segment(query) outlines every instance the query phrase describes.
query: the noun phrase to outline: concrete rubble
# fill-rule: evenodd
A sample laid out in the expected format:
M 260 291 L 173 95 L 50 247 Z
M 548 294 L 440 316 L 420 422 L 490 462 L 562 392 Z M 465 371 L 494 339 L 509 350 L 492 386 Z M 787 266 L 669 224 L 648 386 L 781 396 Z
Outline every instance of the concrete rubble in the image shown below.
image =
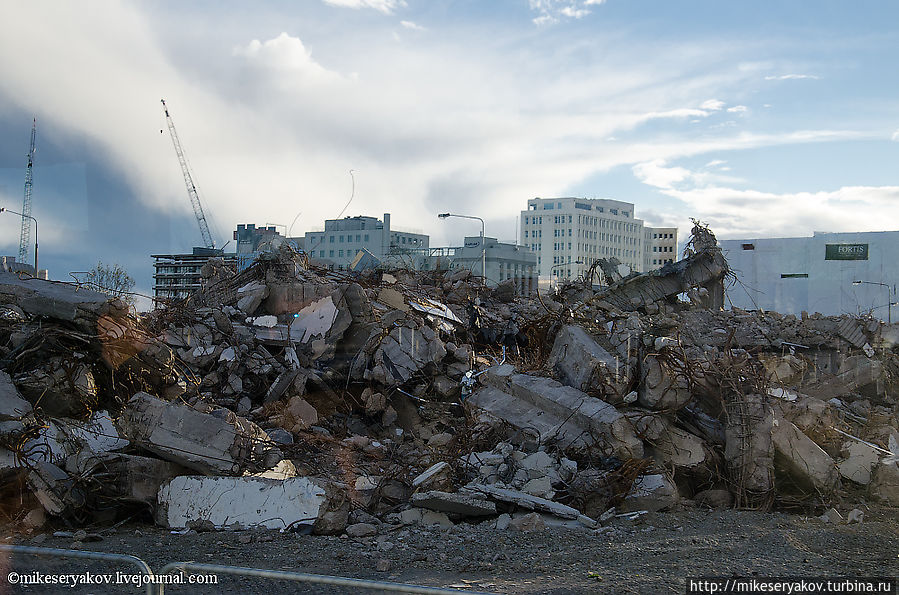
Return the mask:
M 118 301 L 68 284 L 0 275 L 0 470 L 8 486 L 4 502 L 18 521 L 88 525 L 134 517 L 179 530 L 296 529 L 366 539 L 404 525 L 486 524 L 500 530 L 540 531 L 549 526 L 596 526 L 613 518 L 693 506 L 815 511 L 816 516 L 871 501 L 899 507 L 899 403 L 897 389 L 899 331 L 870 319 L 723 309 L 728 267 L 711 231 L 697 223 L 685 259 L 646 274 L 623 277 L 615 260 L 596 263 L 606 288 L 575 281 L 536 296 L 517 296 L 510 284 L 486 292 L 468 271 L 366 270 L 348 273 L 313 268 L 286 244 L 271 250 L 238 275 L 216 274 L 192 297 L 139 317 Z

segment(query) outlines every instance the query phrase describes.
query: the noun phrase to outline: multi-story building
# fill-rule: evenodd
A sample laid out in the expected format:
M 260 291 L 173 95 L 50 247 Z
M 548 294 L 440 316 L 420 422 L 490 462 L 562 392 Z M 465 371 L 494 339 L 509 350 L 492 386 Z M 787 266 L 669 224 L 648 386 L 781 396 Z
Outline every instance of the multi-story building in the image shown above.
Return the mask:
M 237 255 L 233 253 L 225 253 L 221 250 L 201 247 L 194 247 L 191 254 L 181 254 L 151 255 L 155 259 L 154 266 L 154 303 L 164 300 L 183 299 L 202 287 L 201 267 L 211 258 L 219 257 L 223 259 L 226 265 L 237 271 Z
M 670 227 L 658 228 L 644 227 L 643 260 L 643 271 L 647 271 L 659 268 L 678 259 L 677 248 L 678 246 L 677 241 L 678 236 L 676 227 Z
M 537 254 L 539 273 L 542 278 L 575 278 L 585 273 L 595 260 L 614 257 L 638 272 L 646 271 L 645 250 L 647 246 L 646 231 L 642 220 L 634 218 L 634 204 L 610 199 L 591 199 L 570 197 L 558 198 L 538 198 L 528 200 L 528 209 L 521 212 L 521 243 Z M 676 246 L 676 232 L 666 228 L 665 233 L 673 233 Z
M 896 284 L 899 277 L 899 231 L 837 233 L 814 232 L 813 237 L 735 239 L 719 241 L 731 269 L 737 277 L 737 282 L 727 289 L 727 303 L 743 309 L 760 309 L 798 315 L 805 311 L 829 315 L 870 313 L 884 320 L 891 320 L 893 304 L 896 300 Z
M 484 237 L 484 259 L 486 267 L 486 286 L 493 287 L 504 281 L 512 281 L 518 293 L 522 295 L 529 295 L 536 290 L 538 278 L 537 265 L 537 256 L 526 246 L 498 242 L 496 238 Z M 467 268 L 480 277 L 482 269 L 482 250 L 479 236 L 464 237 L 464 246 L 460 248 L 451 248 L 448 256 L 452 268 Z
M 343 219 L 325 220 L 325 231 L 314 231 L 305 233 L 305 249 L 311 259 L 318 264 L 341 270 L 346 270 L 359 251 L 364 248 L 378 259 L 429 249 L 429 235 L 393 230 L 390 226 L 391 222 L 389 213 L 385 213 L 382 220 L 366 216 L 347 217 Z

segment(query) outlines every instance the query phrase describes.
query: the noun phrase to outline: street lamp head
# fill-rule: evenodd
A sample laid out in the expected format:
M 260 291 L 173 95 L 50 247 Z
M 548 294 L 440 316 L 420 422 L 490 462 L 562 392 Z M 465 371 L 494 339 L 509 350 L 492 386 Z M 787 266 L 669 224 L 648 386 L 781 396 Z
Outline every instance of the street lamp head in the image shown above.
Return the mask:
M 449 213 L 440 213 L 442 214 L 438 214 L 438 218 L 443 219 L 449 218 L 451 214 Z
M 859 285 L 863 282 L 861 281 L 852 281 L 852 285 Z

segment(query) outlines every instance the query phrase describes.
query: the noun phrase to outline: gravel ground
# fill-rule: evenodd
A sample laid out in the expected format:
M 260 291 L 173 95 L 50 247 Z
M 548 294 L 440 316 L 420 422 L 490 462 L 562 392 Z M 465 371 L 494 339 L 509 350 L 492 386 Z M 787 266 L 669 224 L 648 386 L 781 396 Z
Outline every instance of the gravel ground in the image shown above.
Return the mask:
M 686 576 L 779 577 L 790 576 L 861 577 L 899 575 L 899 509 L 869 509 L 862 524 L 832 526 L 814 517 L 771 513 L 690 510 L 645 515 L 636 521 L 617 520 L 599 529 L 553 527 L 534 532 L 500 531 L 483 526 L 460 524 L 451 529 L 411 527 L 395 528 L 382 524 L 377 536 L 364 538 L 309 536 L 263 531 L 176 534 L 144 525 L 123 526 L 96 542 L 74 544 L 71 537 L 7 538 L 6 543 L 132 554 L 144 559 L 155 571 L 170 561 L 191 560 L 198 562 L 324 574 L 500 593 L 684 593 Z M 270 580 L 237 578 L 220 575 L 216 586 L 167 586 L 166 593 L 344 593 L 352 590 Z M 83 573 L 133 572 L 131 567 L 79 560 L 57 561 L 17 556 L 5 560 L 2 577 L 10 572 Z M 0 593 L 71 593 L 142 592 L 131 587 L 29 587 L 8 585 L 7 580 L 0 581 Z

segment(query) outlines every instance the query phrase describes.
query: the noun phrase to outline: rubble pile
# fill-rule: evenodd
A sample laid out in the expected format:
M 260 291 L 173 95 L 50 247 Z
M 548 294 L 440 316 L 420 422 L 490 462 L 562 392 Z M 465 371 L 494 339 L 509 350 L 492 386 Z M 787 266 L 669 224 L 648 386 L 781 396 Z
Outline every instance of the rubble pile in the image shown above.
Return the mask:
M 899 507 L 899 404 L 895 385 L 899 329 L 871 319 L 724 309 L 728 265 L 709 230 L 696 224 L 687 258 L 650 273 L 622 277 L 614 260 L 597 263 L 609 287 L 596 292 L 587 282 L 570 283 L 551 295 L 515 296 L 509 285 L 487 290 L 465 270 L 350 274 L 314 269 L 284 245 L 235 276 L 210 264 L 205 290 L 140 318 L 118 300 L 66 284 L 0 274 L 0 461 L 5 481 L 0 501 L 7 520 L 38 527 L 48 517 L 74 526 L 142 517 L 174 529 L 237 529 L 261 527 L 326 534 L 373 535 L 384 525 L 450 525 L 460 522 L 486 522 L 497 528 L 539 530 L 549 522 L 594 527 L 613 517 L 692 506 L 824 510 L 869 500 Z

